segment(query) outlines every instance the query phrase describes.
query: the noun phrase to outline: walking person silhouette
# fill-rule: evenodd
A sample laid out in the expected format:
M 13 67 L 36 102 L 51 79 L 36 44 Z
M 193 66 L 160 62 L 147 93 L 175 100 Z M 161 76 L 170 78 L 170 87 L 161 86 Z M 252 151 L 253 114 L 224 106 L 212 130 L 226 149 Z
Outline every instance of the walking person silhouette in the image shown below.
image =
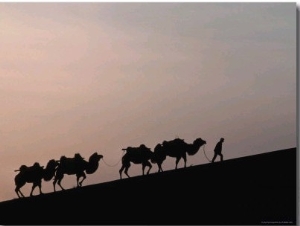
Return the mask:
M 216 144 L 214 151 L 214 156 L 212 160 L 212 164 L 213 163 L 218 155 L 220 156 L 221 161 L 223 161 L 223 154 L 221 153 L 222 151 L 222 145 L 224 141 L 224 138 L 219 139 L 221 140 Z

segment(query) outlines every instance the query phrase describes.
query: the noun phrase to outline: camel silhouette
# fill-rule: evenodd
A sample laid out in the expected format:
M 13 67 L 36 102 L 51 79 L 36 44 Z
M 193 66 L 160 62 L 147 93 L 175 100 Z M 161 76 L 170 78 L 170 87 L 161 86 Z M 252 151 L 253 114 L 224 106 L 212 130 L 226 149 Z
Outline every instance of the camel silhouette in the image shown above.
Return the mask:
M 100 155 L 96 152 L 89 157 L 89 161 L 88 162 L 84 160 L 85 159 L 80 156 L 80 154 L 75 154 L 74 158 L 67 158 L 66 156 L 62 156 L 60 159 L 60 163 L 57 168 L 53 183 L 54 191 L 56 191 L 55 185 L 58 184 L 62 190 L 66 190 L 62 187 L 61 182 L 64 177 L 64 174 L 71 175 L 76 175 L 77 179 L 77 187 L 81 187 L 82 186 L 82 182 L 86 179 L 86 174 L 91 174 L 95 172 L 98 168 L 99 164 L 99 162 L 103 157 L 103 155 Z M 82 176 L 84 178 L 80 181 L 79 181 Z
M 190 155 L 194 155 L 199 151 L 200 147 L 207 143 L 206 142 L 206 141 L 199 138 L 195 139 L 192 144 L 190 144 L 186 143 L 183 139 L 177 138 L 176 139 L 168 141 L 163 141 L 163 143 L 155 146 L 153 157 L 151 162 L 157 164 L 159 169 L 158 172 L 162 172 L 162 164 L 164 160 L 165 160 L 167 156 L 171 157 L 176 158 L 176 162 L 175 169 L 177 169 L 179 161 L 181 160 L 181 157 L 184 161 L 184 167 L 186 167 L 186 165 L 187 159 L 186 154 Z
M 131 165 L 131 162 L 135 164 L 142 164 L 142 174 L 145 175 L 144 171 L 146 166 L 150 167 L 149 168 L 147 172 L 148 175 L 152 167 L 152 165 L 149 160 L 151 160 L 153 153 L 150 148 L 147 147 L 143 144 L 142 144 L 138 147 L 128 147 L 121 150 L 127 151 L 126 152 L 122 158 L 122 166 L 120 170 L 119 169 L 120 179 L 122 179 L 122 173 L 125 168 L 124 174 L 125 173 L 129 178 L 128 170 Z
M 35 187 L 39 187 L 40 194 L 43 194 L 41 189 L 42 185 L 42 179 L 46 180 L 44 181 L 49 181 L 54 177 L 56 169 L 59 163 L 60 162 L 53 159 L 47 163 L 45 170 L 43 166 L 40 166 L 40 164 L 36 162 L 33 166 L 29 166 L 23 165 L 17 170 L 15 170 L 15 172 L 19 172 L 15 177 L 15 184 L 16 186 L 15 191 L 17 194 L 19 198 L 24 197 L 25 197 L 21 191 L 20 189 L 27 183 L 33 183 L 32 189 L 30 193 L 30 196 L 32 196 L 34 191 Z

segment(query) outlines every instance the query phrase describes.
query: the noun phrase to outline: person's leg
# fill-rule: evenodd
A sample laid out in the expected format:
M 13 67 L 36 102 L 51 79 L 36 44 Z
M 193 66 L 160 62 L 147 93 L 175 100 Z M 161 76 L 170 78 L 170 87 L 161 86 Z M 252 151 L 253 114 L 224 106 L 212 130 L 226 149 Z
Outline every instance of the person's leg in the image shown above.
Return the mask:
M 220 154 L 221 161 L 223 161 L 223 154 L 220 153 L 219 156 Z
M 213 159 L 212 160 L 212 164 L 214 162 L 217 156 L 217 154 L 215 152 Z

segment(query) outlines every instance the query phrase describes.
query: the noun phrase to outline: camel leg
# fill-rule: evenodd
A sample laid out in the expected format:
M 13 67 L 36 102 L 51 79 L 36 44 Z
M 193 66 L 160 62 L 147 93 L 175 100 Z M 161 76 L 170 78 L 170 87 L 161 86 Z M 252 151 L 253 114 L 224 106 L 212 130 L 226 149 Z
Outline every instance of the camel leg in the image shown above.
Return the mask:
M 53 183 L 54 189 L 54 191 L 56 191 L 55 186 L 57 183 L 61 189 L 64 190 L 66 190 L 62 187 L 61 182 L 64 177 L 64 175 L 61 171 L 57 171 L 55 176 L 54 179 Z
M 122 180 L 121 174 L 122 176 L 122 171 L 125 169 L 124 173 L 128 176 L 126 177 L 130 177 L 128 174 L 128 170 L 131 165 L 130 162 L 124 161 L 122 161 L 122 167 L 119 171 L 120 173 L 120 177 Z
M 53 185 L 54 191 L 55 193 L 56 189 L 55 187 L 57 180 L 56 176 L 53 181 Z
M 157 163 L 158 167 L 158 172 L 163 172 L 162 165 L 162 163 Z
M 42 189 L 42 181 L 37 181 L 39 182 L 34 182 L 31 189 L 30 196 L 33 196 L 33 192 L 36 187 L 38 186 L 40 191 L 40 194 L 43 194 Z
M 148 160 L 146 163 L 145 161 L 145 166 L 148 166 L 149 168 L 147 172 L 147 176 L 148 175 L 152 167 L 152 165 Z
M 57 173 L 55 176 L 53 184 L 54 186 L 54 192 L 55 190 L 55 184 L 57 183 L 59 185 L 62 190 L 66 190 L 62 187 L 61 183 L 62 179 L 63 179 L 64 175 L 63 173 Z
M 41 184 L 43 182 L 40 181 L 38 185 L 40 193 L 41 194 L 43 194 L 41 187 L 42 187 Z
M 18 193 L 17 193 L 19 198 L 25 197 L 23 193 L 22 194 L 21 190 L 18 190 Z M 19 193 L 21 194 L 21 196 L 18 194 Z
M 31 196 L 33 196 L 33 192 L 35 188 L 37 185 L 36 181 L 35 183 L 34 181 L 30 195 Z
M 63 175 L 59 169 L 55 174 L 54 176 L 53 183 L 54 193 L 56 190 L 56 185 L 58 181 Z
M 80 187 L 79 180 L 81 176 L 80 174 L 76 174 L 76 177 L 77 187 Z
M 56 190 L 56 185 L 58 181 L 61 177 L 61 175 L 57 174 L 56 174 L 54 178 L 53 183 L 54 193 Z
M 19 192 L 21 195 L 21 197 L 25 197 L 21 191 L 20 189 Z M 20 196 L 19 195 L 19 197 L 20 197 Z
M 144 176 L 144 171 L 146 166 L 150 167 L 149 168 L 147 172 L 148 175 L 149 173 L 149 172 L 152 167 L 151 163 L 148 161 L 144 162 L 142 165 L 142 171 Z
M 26 181 L 23 179 L 22 178 L 20 174 L 18 174 L 15 178 L 15 182 L 16 188 L 15 186 L 15 191 L 19 198 L 24 197 L 25 197 L 21 191 L 20 189 L 26 184 Z
M 41 181 L 37 182 L 34 182 L 32 188 L 30 195 L 31 196 L 33 196 L 33 192 L 36 186 L 37 187 L 38 185 L 40 193 L 41 194 L 43 194 L 41 188 Z
M 63 191 L 64 190 L 66 190 L 62 187 L 61 182 L 63 178 L 63 175 L 62 178 L 59 179 L 57 183 Z
M 159 173 L 161 169 L 161 165 L 158 163 L 157 162 L 158 169 L 157 173 Z
M 81 174 L 77 174 L 77 185 L 81 187 L 82 186 L 82 182 L 86 179 L 86 176 L 84 172 L 79 173 Z M 79 178 L 82 177 L 84 178 L 79 182 Z
M 145 163 L 142 163 L 142 174 L 144 177 L 144 172 L 146 165 Z
M 126 177 L 130 177 L 128 174 L 128 169 L 129 171 L 130 163 L 129 166 L 126 166 L 125 169 L 124 173 L 128 176 Z
M 124 163 L 119 171 L 120 177 L 120 179 L 122 179 L 122 173 L 125 167 L 124 165 Z
M 20 193 L 19 195 L 19 190 L 16 188 L 15 187 L 15 191 L 18 197 L 21 198 Z
M 185 153 L 182 157 L 184 161 L 184 168 L 186 168 L 186 164 L 187 160 L 186 154 Z
M 177 157 L 176 160 L 176 164 L 175 169 L 177 169 L 178 164 L 181 158 L 182 157 Z
M 24 197 L 25 197 L 21 191 L 20 190 L 21 187 L 23 187 L 23 185 L 17 185 L 15 189 L 15 191 L 19 198 Z M 20 195 L 21 193 L 21 197 Z
M 84 173 L 83 178 L 81 181 L 82 182 L 79 182 L 80 187 L 82 187 L 82 184 L 85 179 L 86 179 L 86 175 Z

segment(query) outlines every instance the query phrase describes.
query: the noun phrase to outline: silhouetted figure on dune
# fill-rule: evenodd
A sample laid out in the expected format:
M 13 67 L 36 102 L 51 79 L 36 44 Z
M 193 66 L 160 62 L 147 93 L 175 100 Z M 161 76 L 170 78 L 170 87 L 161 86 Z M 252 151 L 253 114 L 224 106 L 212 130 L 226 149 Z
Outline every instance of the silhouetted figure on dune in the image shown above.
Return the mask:
M 54 191 L 56 191 L 55 185 L 58 184 L 63 191 L 64 189 L 61 184 L 61 182 L 64 176 L 64 174 L 71 175 L 76 175 L 77 181 L 77 187 L 81 187 L 82 186 L 82 182 L 86 179 L 86 174 L 91 174 L 95 172 L 98 168 L 100 159 L 102 159 L 104 155 L 100 155 L 96 152 L 90 156 L 90 157 L 88 162 L 84 160 L 85 159 L 80 156 L 80 154 L 75 154 L 74 158 L 67 158 L 66 156 L 62 156 L 60 159 L 60 163 L 57 169 L 54 179 L 53 183 Z M 79 181 L 82 176 L 84 178 L 80 181 Z
M 200 138 L 195 139 L 193 143 L 191 144 L 186 143 L 183 139 L 177 138 L 176 139 L 168 141 L 163 141 L 162 145 L 158 146 L 158 144 L 155 148 L 153 160 L 153 162 L 157 163 L 159 168 L 159 171 L 162 171 L 162 167 L 161 167 L 163 162 L 166 158 L 166 156 L 176 158 L 176 164 L 175 169 L 177 169 L 178 164 L 181 158 L 183 158 L 184 162 L 184 167 L 186 167 L 187 157 L 186 159 L 186 154 L 190 155 L 194 155 L 199 151 L 200 147 L 206 144 L 206 141 Z
M 121 150 L 126 151 L 125 155 L 122 158 L 122 166 L 120 170 L 119 169 L 120 179 L 122 179 L 122 173 L 124 169 L 125 169 L 124 173 L 128 176 L 126 177 L 130 177 L 128 174 L 128 170 L 131 165 L 130 161 L 131 162 L 135 164 L 142 164 L 142 172 L 144 176 L 144 171 L 146 166 L 150 167 L 149 168 L 147 172 L 148 175 L 152 167 L 151 163 L 148 161 L 152 159 L 153 153 L 150 148 L 147 147 L 143 144 L 138 147 L 128 147 Z
M 56 169 L 59 163 L 56 160 L 52 159 L 47 164 L 45 170 L 38 162 L 34 163 L 34 165 L 29 167 L 25 165 L 23 165 L 18 169 L 20 170 L 15 170 L 15 172 L 19 172 L 15 177 L 15 184 L 16 186 L 15 191 L 17 194 L 19 198 L 24 196 L 20 189 L 22 187 L 27 183 L 33 183 L 32 189 L 30 195 L 31 197 L 33 194 L 33 192 L 36 186 L 40 187 L 39 188 L 40 194 L 43 194 L 41 189 L 42 179 L 46 180 L 44 181 L 48 181 L 50 180 L 54 177 Z
M 221 153 L 222 151 L 222 145 L 224 141 L 224 138 L 221 138 L 220 140 L 216 145 L 214 149 L 214 156 L 212 160 L 212 164 L 213 163 L 218 155 L 220 156 L 220 160 L 223 161 L 223 154 Z

